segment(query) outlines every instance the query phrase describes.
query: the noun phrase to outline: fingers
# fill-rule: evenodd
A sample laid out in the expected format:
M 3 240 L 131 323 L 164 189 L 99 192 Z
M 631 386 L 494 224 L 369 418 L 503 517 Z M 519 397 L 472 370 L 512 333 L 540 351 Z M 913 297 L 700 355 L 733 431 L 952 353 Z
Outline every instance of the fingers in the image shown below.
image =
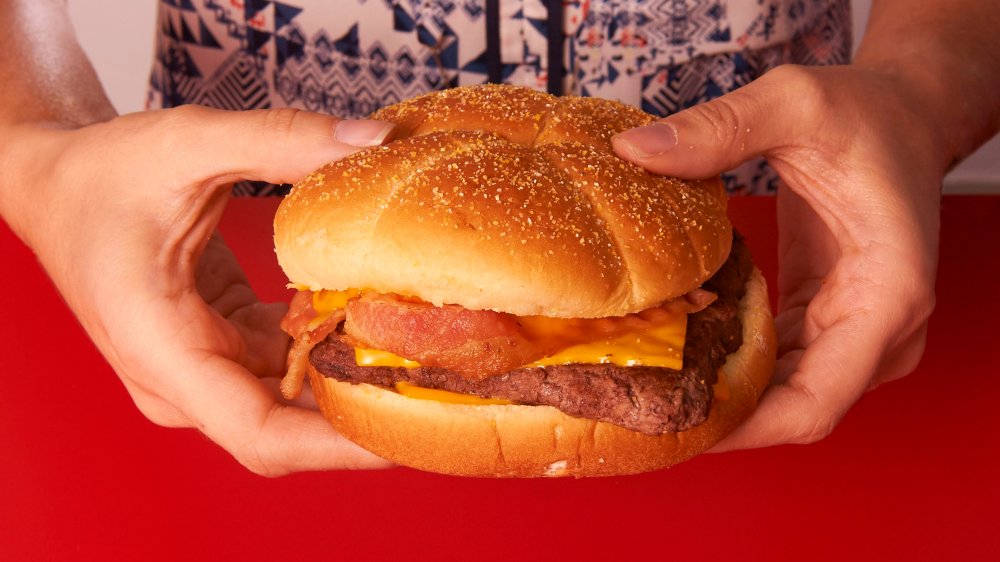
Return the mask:
M 340 159 L 363 148 L 378 145 L 391 136 L 393 123 L 369 120 L 348 120 L 289 108 L 240 112 L 219 111 L 201 107 L 191 106 L 173 110 L 169 117 L 177 122 L 173 126 L 195 137 L 184 139 L 180 147 L 190 166 L 204 176 L 230 175 L 234 178 L 261 180 L 273 183 L 294 183 L 323 164 Z M 195 147 L 197 151 L 184 148 Z
M 170 427 L 192 427 L 199 430 L 253 472 L 267 476 L 278 476 L 297 471 L 384 468 L 392 465 L 355 445 L 337 433 L 325 418 L 307 403 L 293 404 L 279 400 L 273 385 L 263 382 L 237 363 L 211 349 L 199 348 L 197 343 L 212 326 L 190 326 L 190 332 L 175 338 L 165 336 L 175 330 L 179 320 L 146 327 L 161 345 L 146 350 L 139 364 L 125 363 L 123 379 L 139 409 L 154 423 Z
M 882 384 L 900 379 L 913 371 L 918 365 L 926 347 L 928 327 L 925 323 L 899 345 L 883 358 L 878 372 L 870 382 L 868 390 L 872 390 Z
M 259 302 L 236 258 L 216 231 L 209 241 L 199 261 L 195 280 L 197 291 L 204 301 L 230 323 L 237 331 L 243 344 L 241 353 L 237 361 L 259 377 L 277 376 L 284 371 L 284 359 L 288 343 L 288 336 L 278 326 L 287 309 L 287 304 L 266 304 Z
M 121 376 L 120 378 L 138 410 L 149 420 L 155 424 L 164 427 L 173 428 L 192 427 L 192 423 L 175 407 L 127 376 Z
M 268 388 L 271 393 L 277 397 L 280 403 L 309 410 L 319 411 L 319 406 L 309 384 L 304 384 L 299 395 L 294 398 L 290 399 L 285 398 L 281 391 L 281 377 L 265 377 L 260 379 L 263 384 Z
M 97 343 L 106 348 L 112 340 L 114 352 L 106 353 L 139 410 L 154 423 L 167 427 L 191 427 L 199 430 L 253 472 L 267 476 L 278 476 L 298 471 L 387 468 L 390 463 L 358 447 L 336 432 L 307 397 L 293 403 L 280 400 L 275 378 L 264 382 L 227 355 L 239 355 L 234 350 L 244 346 L 234 342 L 240 333 L 211 312 L 194 292 L 180 303 L 164 303 L 151 309 L 141 322 L 125 323 L 129 326 L 142 325 L 132 337 L 123 337 L 121 330 Z M 276 349 L 273 357 L 284 357 L 284 349 Z
M 279 476 L 300 471 L 389 468 L 392 464 L 360 448 L 336 432 L 320 413 L 308 392 L 293 404 L 280 401 L 277 386 L 278 379 L 251 380 L 245 377 L 238 367 L 230 365 L 230 375 L 238 384 L 226 389 L 223 378 L 201 386 L 198 391 L 206 394 L 201 401 L 186 404 L 194 419 L 183 413 L 172 404 L 127 383 L 136 406 L 151 421 L 161 426 L 174 428 L 195 427 L 231 454 L 248 469 L 263 476 Z M 199 374 L 219 375 L 218 371 L 202 369 Z M 217 396 L 215 392 L 235 392 L 239 394 Z
M 784 146 L 794 137 L 794 131 L 804 127 L 800 117 L 809 112 L 795 110 L 807 96 L 801 95 L 801 89 L 809 85 L 808 78 L 791 67 L 780 67 L 765 76 L 734 92 L 669 116 L 650 125 L 629 130 L 615 136 L 612 143 L 618 155 L 658 174 L 690 178 L 709 177 L 733 168 L 753 157 L 767 154 Z
M 811 443 L 827 436 L 856 401 L 866 392 L 878 385 L 904 376 L 916 368 L 925 346 L 928 317 L 933 306 L 933 296 L 928 292 L 906 291 L 906 285 L 828 281 L 824 288 L 802 304 L 782 311 L 775 320 L 779 338 L 779 358 L 772 383 L 749 420 L 713 450 L 719 451 L 759 447 L 788 443 Z
M 287 339 L 277 334 L 277 307 L 258 304 L 245 306 L 226 319 L 206 304 L 193 288 L 180 296 L 148 295 L 149 304 L 137 308 L 134 301 L 120 303 L 114 314 L 117 321 L 108 325 L 109 334 L 97 340 L 142 412 L 157 424 L 173 427 L 195 427 L 236 458 L 239 462 L 260 475 L 275 476 L 297 471 L 388 467 L 388 463 L 356 446 L 338 434 L 321 414 L 279 400 L 274 391 L 246 367 L 264 374 L 277 374 L 285 355 Z
M 792 374 L 778 377 L 785 380 L 767 389 L 752 416 L 741 426 L 711 450 L 715 452 L 771 446 L 776 444 L 811 443 L 826 437 L 839 422 L 848 410 L 868 388 L 869 375 L 878 368 L 880 354 L 877 349 L 884 336 L 872 332 L 872 325 L 861 320 L 843 322 L 822 332 L 806 350 L 788 353 L 778 361 L 777 371 Z
M 255 473 L 268 476 L 276 476 L 299 471 L 341 469 L 386 468 L 391 464 L 355 445 L 337 433 L 319 412 L 281 404 L 267 387 L 237 365 L 220 358 L 206 369 L 211 376 L 191 377 L 182 390 L 183 400 L 198 429 L 229 452 L 242 464 Z

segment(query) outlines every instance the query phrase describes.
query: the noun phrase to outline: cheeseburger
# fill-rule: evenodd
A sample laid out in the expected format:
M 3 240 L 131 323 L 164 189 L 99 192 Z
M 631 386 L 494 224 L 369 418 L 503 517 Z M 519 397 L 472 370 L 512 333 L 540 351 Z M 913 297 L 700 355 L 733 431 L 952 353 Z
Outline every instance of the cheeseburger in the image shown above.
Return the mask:
M 638 109 L 602 99 L 552 96 L 522 88 L 492 85 L 441 91 L 384 108 L 371 117 L 397 123 L 396 139 L 325 166 L 295 185 L 278 210 L 274 223 L 277 258 L 297 292 L 282 326 L 293 338 L 282 391 L 295 397 L 307 376 L 323 413 L 340 433 L 377 455 L 406 466 L 454 475 L 514 477 L 611 475 L 644 472 L 669 466 L 710 448 L 751 413 L 773 370 L 775 343 L 765 284 L 727 218 L 725 193 L 719 180 L 687 181 L 655 176 L 614 156 L 610 139 L 614 134 L 654 120 Z

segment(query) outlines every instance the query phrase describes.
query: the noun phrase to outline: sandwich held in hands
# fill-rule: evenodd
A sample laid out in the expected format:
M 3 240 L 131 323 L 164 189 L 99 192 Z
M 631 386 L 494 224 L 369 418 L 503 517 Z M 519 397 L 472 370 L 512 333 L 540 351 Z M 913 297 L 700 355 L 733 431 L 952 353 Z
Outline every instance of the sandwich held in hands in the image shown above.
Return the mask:
M 667 467 L 708 449 L 750 415 L 774 366 L 774 334 L 764 281 L 727 219 L 725 194 L 718 180 L 682 181 L 653 175 L 614 156 L 609 139 L 618 132 L 652 122 L 652 117 L 632 107 L 595 98 L 555 97 L 523 88 L 489 85 L 436 92 L 379 110 L 372 118 L 397 123 L 397 139 L 324 166 L 296 185 L 275 216 L 275 243 L 279 262 L 298 292 L 282 325 L 294 339 L 282 388 L 287 397 L 296 396 L 307 375 L 322 411 L 341 434 L 376 454 L 403 465 L 447 474 L 514 477 L 629 474 Z

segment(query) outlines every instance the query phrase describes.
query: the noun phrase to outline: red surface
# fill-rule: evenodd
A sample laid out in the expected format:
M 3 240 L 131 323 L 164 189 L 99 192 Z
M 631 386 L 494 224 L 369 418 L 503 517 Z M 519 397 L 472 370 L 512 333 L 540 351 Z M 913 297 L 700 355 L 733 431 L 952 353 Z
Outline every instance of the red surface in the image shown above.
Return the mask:
M 925 358 L 915 374 L 866 396 L 830 437 L 818 444 L 703 456 L 666 471 L 632 477 L 584 480 L 491 481 L 453 478 L 400 469 L 360 473 L 310 473 L 269 480 L 251 474 L 195 431 L 158 428 L 137 412 L 119 381 L 90 344 L 28 251 L 0 225 L 0 252 L 6 264 L 0 279 L 0 371 L 4 378 L 0 406 L 0 560 L 115 560 L 291 559 L 295 557 L 379 560 L 623 560 L 648 558 L 806 560 L 996 560 L 1000 554 L 1000 485 L 996 431 L 1000 426 L 996 356 L 1000 301 L 994 296 L 1000 276 L 1000 197 L 947 197 L 944 203 L 939 298 Z M 269 239 L 274 200 L 236 200 L 227 213 L 224 229 L 264 297 L 282 298 L 284 281 L 275 265 Z M 735 221 L 748 237 L 767 276 L 774 278 L 773 199 L 736 199 L 732 206 Z M 48 343 L 54 329 L 63 341 L 57 350 Z

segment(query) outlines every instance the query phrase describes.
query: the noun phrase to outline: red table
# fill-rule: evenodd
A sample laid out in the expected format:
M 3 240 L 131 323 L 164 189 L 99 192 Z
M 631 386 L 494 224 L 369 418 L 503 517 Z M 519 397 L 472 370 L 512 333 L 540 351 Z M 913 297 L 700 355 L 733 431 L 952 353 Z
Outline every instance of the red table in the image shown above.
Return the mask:
M 816 444 L 703 456 L 669 470 L 632 477 L 583 480 L 496 481 L 452 478 L 404 469 L 359 473 L 307 473 L 270 480 L 250 474 L 196 431 L 159 428 L 142 417 L 115 376 L 84 335 L 26 249 L 0 225 L 0 247 L 6 269 L 0 277 L 0 370 L 5 378 L 0 401 L 0 560 L 249 560 L 266 559 L 505 560 L 758 559 L 771 560 L 1000 560 L 1000 484 L 996 430 L 1000 429 L 1000 379 L 997 365 L 1000 270 L 1000 197 L 949 197 L 944 202 L 938 308 L 932 319 L 926 356 L 915 374 L 866 396 L 828 439 Z M 223 227 L 263 297 L 283 298 L 286 293 L 270 247 L 270 219 L 277 200 L 237 200 L 230 205 Z M 774 276 L 774 201 L 761 198 L 733 200 L 732 213 L 769 278 Z M 50 345 L 53 331 L 61 336 L 58 349 Z

